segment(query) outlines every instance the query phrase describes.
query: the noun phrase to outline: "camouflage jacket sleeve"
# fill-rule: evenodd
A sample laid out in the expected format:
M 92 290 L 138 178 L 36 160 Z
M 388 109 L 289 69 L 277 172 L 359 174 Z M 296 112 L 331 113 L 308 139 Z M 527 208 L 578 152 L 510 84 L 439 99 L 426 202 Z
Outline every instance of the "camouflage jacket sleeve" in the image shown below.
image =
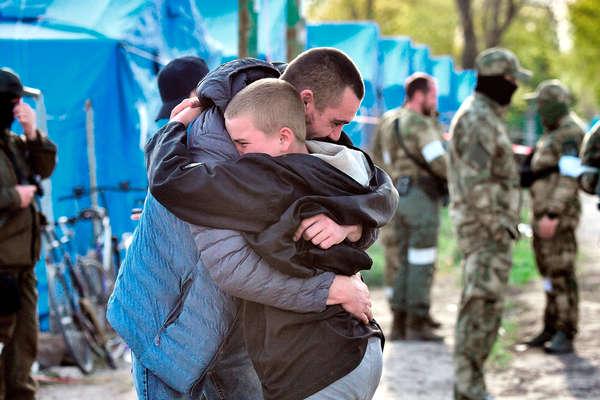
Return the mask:
M 440 177 L 445 179 L 447 176 L 447 159 L 446 150 L 442 142 L 441 133 L 433 120 L 424 117 L 419 124 L 414 128 L 418 130 L 416 136 L 418 149 L 425 162 L 429 164 L 433 172 Z
M 579 127 L 571 122 L 542 138 L 538 143 L 532 162 L 532 168 L 534 172 L 558 165 L 560 172 L 552 174 L 535 182 L 531 188 L 534 212 L 536 216 L 547 214 L 559 216 L 564 213 L 568 207 L 578 201 L 578 179 L 580 171 L 578 155 L 583 133 Z
M 392 164 L 389 146 L 389 141 L 387 138 L 390 119 L 389 114 L 384 114 L 381 118 L 379 123 L 375 131 L 371 155 L 375 164 L 386 171 L 390 175 Z
M 586 134 L 582 147 L 581 155 L 582 163 L 584 167 L 584 172 L 580 180 L 581 189 L 591 194 L 595 194 L 598 185 L 600 166 L 600 121 Z

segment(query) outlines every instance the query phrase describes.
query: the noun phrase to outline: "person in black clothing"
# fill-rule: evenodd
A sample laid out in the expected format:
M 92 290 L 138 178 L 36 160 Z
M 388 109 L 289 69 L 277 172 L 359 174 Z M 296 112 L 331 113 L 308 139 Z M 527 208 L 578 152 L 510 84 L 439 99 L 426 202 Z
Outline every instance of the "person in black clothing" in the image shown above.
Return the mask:
M 16 399 L 23 400 L 35 398 L 36 384 L 31 375 L 31 367 L 36 358 L 38 326 L 37 317 L 37 293 L 34 266 L 39 257 L 40 245 L 40 217 L 34 199 L 37 189 L 35 177 L 48 178 L 56 165 L 56 147 L 37 129 L 35 111 L 21 100 L 25 90 L 18 76 L 12 71 L 2 68 L 0 72 L 0 399 Z M 19 136 L 10 130 L 15 118 L 23 128 L 23 135 Z

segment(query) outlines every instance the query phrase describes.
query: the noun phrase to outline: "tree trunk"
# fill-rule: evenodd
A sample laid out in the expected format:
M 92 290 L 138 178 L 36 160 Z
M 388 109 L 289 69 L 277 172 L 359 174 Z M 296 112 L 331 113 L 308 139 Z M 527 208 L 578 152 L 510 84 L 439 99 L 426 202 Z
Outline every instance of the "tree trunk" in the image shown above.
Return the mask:
M 494 47 L 500 45 L 503 36 L 510 26 L 514 19 L 517 15 L 519 10 L 525 2 L 524 0 L 498 0 L 490 2 L 491 6 L 483 12 L 485 13 L 489 13 L 489 18 L 483 20 L 483 27 L 486 47 Z
M 258 36 L 257 31 L 257 15 L 254 6 L 256 0 L 238 0 L 238 54 L 239 58 L 250 57 L 256 57 L 258 52 L 257 39 Z
M 477 46 L 477 39 L 474 28 L 472 8 L 471 0 L 456 0 L 456 2 L 460 16 L 463 34 L 463 38 L 464 44 L 462 58 L 462 67 L 465 69 L 470 69 L 475 67 L 475 59 L 478 53 Z
M 366 3 L 365 10 L 366 8 L 366 17 L 368 20 L 372 20 L 375 19 L 375 11 L 374 13 L 375 0 L 367 0 Z

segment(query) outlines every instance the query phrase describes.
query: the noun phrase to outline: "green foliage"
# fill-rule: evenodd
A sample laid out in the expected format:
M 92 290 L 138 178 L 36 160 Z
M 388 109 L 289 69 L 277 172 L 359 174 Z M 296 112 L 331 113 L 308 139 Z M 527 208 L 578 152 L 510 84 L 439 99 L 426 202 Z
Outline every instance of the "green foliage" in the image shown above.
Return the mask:
M 385 263 L 384 252 L 383 247 L 380 242 L 376 242 L 374 245 L 369 248 L 368 253 L 373 260 L 373 265 L 369 271 L 365 271 L 361 272 L 361 273 L 366 284 L 370 287 L 379 287 L 383 286 L 384 282 L 384 273 Z
M 426 44 L 431 48 L 433 54 L 448 54 L 457 56 L 455 34 L 455 30 L 459 22 L 453 1 L 443 0 L 410 0 L 406 1 L 388 0 L 373 0 L 369 2 L 365 0 L 318 0 L 310 2 L 307 15 L 308 21 L 334 21 L 365 20 L 369 14 L 367 3 L 373 3 L 373 19 L 379 24 L 382 35 L 391 36 L 401 35 L 410 36 L 414 42 Z
M 597 113 L 600 102 L 600 81 L 598 73 L 600 69 L 600 0 L 574 0 L 569 2 L 570 21 L 572 25 L 573 48 L 569 54 L 560 53 L 558 42 L 557 22 L 548 2 L 530 0 L 525 3 L 501 40 L 501 45 L 515 51 L 523 66 L 533 71 L 533 79 L 515 94 L 513 104 L 507 117 L 510 127 L 519 131 L 524 128 L 524 114 L 527 109 L 523 94 L 534 90 L 538 83 L 546 79 L 557 78 L 565 82 L 574 92 L 579 100 L 576 110 L 587 118 Z M 453 56 L 459 66 L 462 41 L 460 23 L 455 1 L 443 0 L 307 0 L 307 20 L 312 21 L 336 21 L 363 20 L 371 16 L 380 26 L 382 35 L 403 35 L 411 37 L 414 42 L 428 45 L 434 54 L 448 54 Z M 481 18 L 483 1 L 475 0 L 473 4 L 477 35 L 482 38 Z M 480 39 L 479 47 L 483 45 Z
M 580 110 L 585 114 L 589 115 L 598 112 L 598 104 L 600 104 L 600 81 L 599 77 L 600 65 L 600 0 L 576 0 L 569 4 L 569 11 L 573 37 L 573 47 L 569 56 L 569 64 L 565 63 L 569 77 L 579 94 Z

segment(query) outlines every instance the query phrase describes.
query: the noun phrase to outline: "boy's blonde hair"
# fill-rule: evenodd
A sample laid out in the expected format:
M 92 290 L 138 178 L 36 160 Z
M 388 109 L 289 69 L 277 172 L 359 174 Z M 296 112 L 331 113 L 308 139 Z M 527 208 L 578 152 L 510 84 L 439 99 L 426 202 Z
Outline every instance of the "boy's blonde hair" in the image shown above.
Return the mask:
M 227 120 L 243 115 L 248 115 L 253 121 L 254 127 L 267 134 L 277 133 L 281 128 L 286 127 L 292 130 L 295 136 L 300 142 L 304 142 L 306 137 L 305 111 L 304 106 L 299 94 L 292 85 L 279 79 L 271 78 L 265 78 L 254 82 L 243 89 L 235 95 L 226 108 L 224 115 Z

